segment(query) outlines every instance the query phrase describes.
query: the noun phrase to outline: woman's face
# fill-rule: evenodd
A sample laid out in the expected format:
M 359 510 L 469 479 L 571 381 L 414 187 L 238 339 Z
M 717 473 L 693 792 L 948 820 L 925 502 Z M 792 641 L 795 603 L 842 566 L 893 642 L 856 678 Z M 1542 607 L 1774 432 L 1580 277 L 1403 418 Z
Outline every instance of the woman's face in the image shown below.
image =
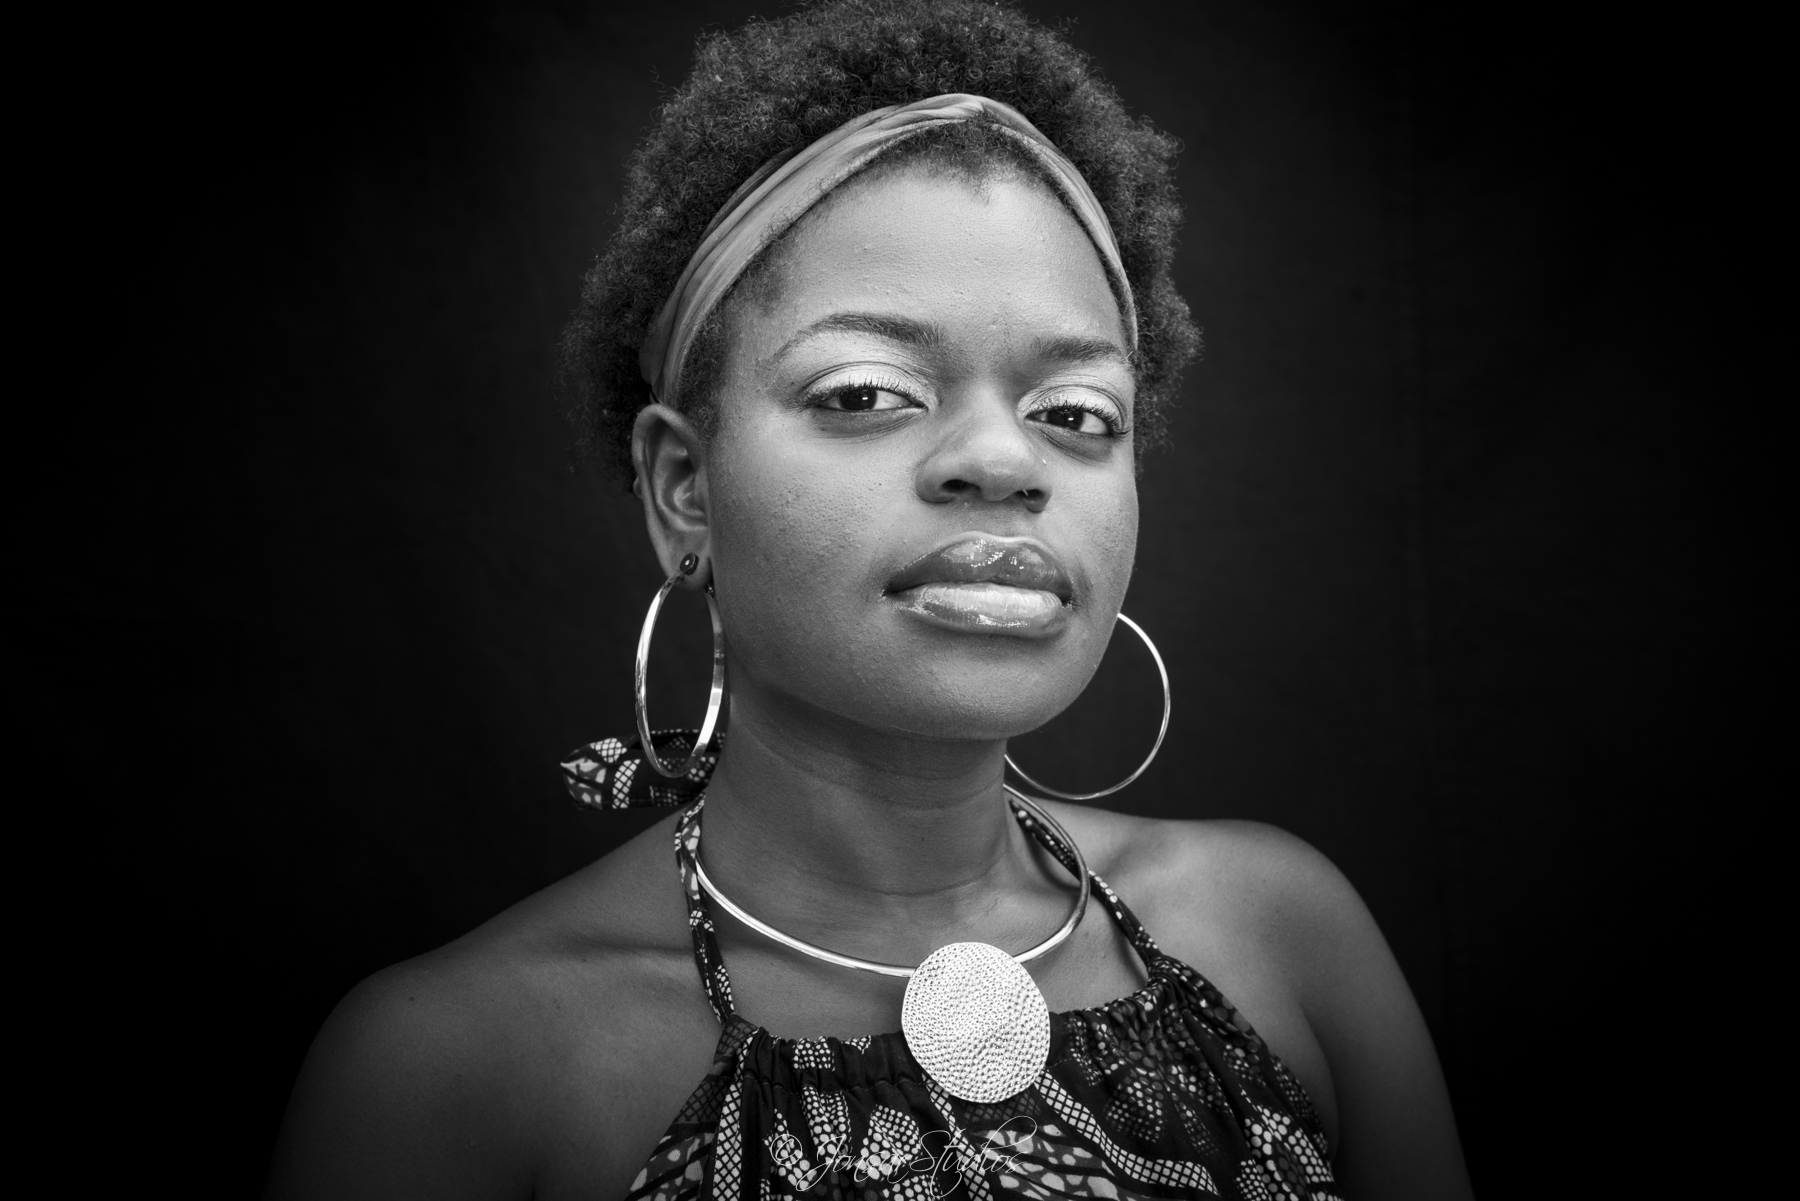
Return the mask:
M 931 738 L 988 739 L 1017 735 L 1045 723 L 1079 695 L 1104 653 L 1133 565 L 1138 515 L 1131 434 L 1135 390 L 1118 308 L 1096 249 L 1078 223 L 1042 184 L 1009 172 L 981 183 L 917 164 L 855 179 L 814 209 L 782 240 L 760 283 L 733 299 L 719 386 L 717 431 L 699 458 L 712 576 L 726 627 L 733 702 L 797 704 L 873 729 Z

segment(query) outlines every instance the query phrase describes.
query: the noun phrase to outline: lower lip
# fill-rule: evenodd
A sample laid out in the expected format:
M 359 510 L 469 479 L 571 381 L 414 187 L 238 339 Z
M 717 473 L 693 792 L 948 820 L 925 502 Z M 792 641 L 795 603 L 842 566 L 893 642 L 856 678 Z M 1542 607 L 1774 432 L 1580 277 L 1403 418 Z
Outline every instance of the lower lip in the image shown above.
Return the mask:
M 1055 593 L 992 583 L 930 583 L 892 595 L 902 609 L 933 624 L 964 631 L 1033 636 L 1055 634 L 1067 621 L 1067 608 Z

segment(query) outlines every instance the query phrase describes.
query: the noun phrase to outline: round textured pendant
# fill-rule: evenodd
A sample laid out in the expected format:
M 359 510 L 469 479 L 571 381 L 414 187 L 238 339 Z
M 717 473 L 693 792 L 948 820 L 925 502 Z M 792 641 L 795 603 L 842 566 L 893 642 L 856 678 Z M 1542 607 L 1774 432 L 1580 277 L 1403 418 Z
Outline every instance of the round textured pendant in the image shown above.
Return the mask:
M 1041 1073 L 1047 1060 L 1050 1030 L 1047 1003 L 1029 974 L 1017 960 L 995 946 L 977 942 L 960 942 L 941 947 L 922 962 L 905 989 L 901 1025 L 912 1055 L 949 1094 L 967 1101 L 989 1103 L 1015 1095 L 1031 1085 Z

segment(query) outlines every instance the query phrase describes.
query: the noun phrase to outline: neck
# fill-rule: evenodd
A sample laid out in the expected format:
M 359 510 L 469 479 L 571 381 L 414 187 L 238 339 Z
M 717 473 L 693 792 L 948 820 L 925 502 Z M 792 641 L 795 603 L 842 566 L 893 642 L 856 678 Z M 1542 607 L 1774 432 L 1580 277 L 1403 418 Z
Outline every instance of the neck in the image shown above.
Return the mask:
M 714 883 L 760 918 L 793 933 L 853 954 L 903 961 L 986 926 L 985 933 L 1012 941 L 999 897 L 1043 890 L 1046 882 L 1005 800 L 1002 782 L 1004 741 L 943 741 L 873 730 L 815 712 L 798 712 L 755 698 L 734 696 L 730 737 L 711 784 L 702 825 L 702 858 Z

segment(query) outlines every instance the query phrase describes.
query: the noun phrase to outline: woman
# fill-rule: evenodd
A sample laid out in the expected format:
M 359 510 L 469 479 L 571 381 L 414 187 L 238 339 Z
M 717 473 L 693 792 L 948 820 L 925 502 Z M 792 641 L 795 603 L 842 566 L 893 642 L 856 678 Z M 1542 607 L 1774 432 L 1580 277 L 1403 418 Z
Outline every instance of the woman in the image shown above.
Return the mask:
M 1006 8 L 851 0 L 711 39 L 637 156 L 617 235 L 591 279 L 568 343 L 592 443 L 629 471 L 670 588 L 706 589 L 730 670 L 731 735 L 715 758 L 680 737 L 600 744 L 569 764 L 577 794 L 596 803 L 682 802 L 665 823 L 440 951 L 380 973 L 347 997 L 319 1036 L 298 1084 L 272 1178 L 272 1196 L 653 1197 L 871 1194 L 1462 1197 L 1469 1190 L 1434 1051 L 1403 978 L 1357 895 L 1323 857 L 1279 831 L 1240 823 L 1156 822 L 1012 795 L 1003 784 L 1006 739 L 1046 724 L 1078 696 L 1107 648 L 1134 563 L 1137 456 L 1198 339 L 1168 276 L 1176 218 L 1168 141 L 1129 117 L 1068 46 Z

